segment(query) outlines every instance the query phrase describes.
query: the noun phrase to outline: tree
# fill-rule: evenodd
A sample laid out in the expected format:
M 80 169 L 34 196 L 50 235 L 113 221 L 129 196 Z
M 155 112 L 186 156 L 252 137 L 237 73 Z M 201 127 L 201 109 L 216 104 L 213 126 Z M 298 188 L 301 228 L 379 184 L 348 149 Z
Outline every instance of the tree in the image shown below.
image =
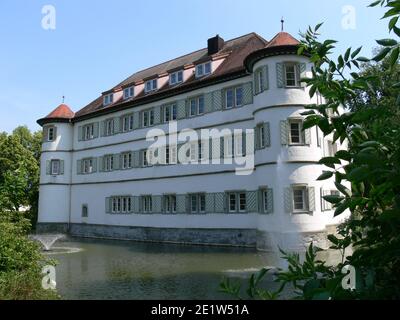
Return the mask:
M 329 267 L 317 259 L 317 249 L 311 245 L 306 255 L 305 261 L 301 262 L 298 255 L 283 253 L 289 264 L 288 271 L 279 270 L 276 280 L 282 285 L 278 291 L 272 292 L 257 287 L 266 270 L 251 278 L 247 294 L 253 298 L 276 298 L 287 284 L 296 289 L 298 297 L 304 299 L 400 299 L 400 203 L 400 133 L 399 110 L 400 104 L 398 62 L 400 51 L 400 43 L 394 39 L 383 39 L 376 42 L 383 47 L 372 59 L 359 56 L 361 48 L 354 50 L 350 48 L 336 60 L 331 59 L 331 53 L 334 48 L 335 40 L 318 41 L 321 24 L 304 32 L 299 53 L 308 52 L 314 65 L 312 79 L 302 79 L 309 86 L 311 97 L 318 91 L 325 99 L 325 104 L 308 106 L 304 129 L 318 126 L 326 136 L 332 134 L 335 141 L 348 142 L 348 150 L 340 150 L 332 157 L 320 159 L 320 164 L 328 168 L 318 179 L 324 180 L 333 176 L 340 195 L 323 197 L 335 206 L 335 217 L 350 209 L 352 216 L 346 223 L 338 228 L 339 237 L 330 234 L 328 238 L 332 243 L 332 249 L 343 251 L 343 261 L 334 267 Z M 381 5 L 387 9 L 384 18 L 390 18 L 388 30 L 400 38 L 400 29 L 398 25 L 400 14 L 400 0 L 381 0 L 373 2 L 370 7 Z M 342 269 L 355 267 L 357 278 L 355 290 L 348 290 L 342 286 L 343 275 Z M 239 294 L 238 288 L 226 281 L 220 286 L 224 291 L 233 294 Z M 352 111 L 341 114 L 337 111 L 340 106 L 344 106 Z M 354 68 L 359 68 L 361 63 L 370 63 L 360 72 L 354 72 Z M 354 252 L 346 257 L 344 252 L 351 244 Z M 351 191 L 344 186 L 344 181 L 351 182 Z

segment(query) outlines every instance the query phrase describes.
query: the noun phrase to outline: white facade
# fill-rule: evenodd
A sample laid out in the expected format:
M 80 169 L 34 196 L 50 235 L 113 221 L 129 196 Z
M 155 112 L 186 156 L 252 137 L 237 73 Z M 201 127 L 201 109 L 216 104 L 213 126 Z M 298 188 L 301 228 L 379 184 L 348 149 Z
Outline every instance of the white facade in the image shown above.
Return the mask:
M 290 127 L 282 128 L 283 121 L 301 120 L 305 105 L 318 103 L 317 97 L 310 99 L 308 89 L 303 86 L 294 88 L 278 87 L 279 69 L 276 64 L 294 63 L 305 67 L 301 76 L 311 76 L 311 65 L 307 57 L 292 54 L 266 57 L 256 62 L 252 70 L 267 70 L 265 90 L 256 94 L 254 72 L 239 78 L 181 94 L 156 102 L 73 123 L 47 123 L 58 128 L 56 141 L 43 143 L 41 165 L 39 213 L 39 224 L 54 224 L 97 226 L 114 226 L 167 229 L 223 230 L 255 230 L 258 235 L 257 243 L 262 248 L 265 241 L 259 237 L 266 237 L 269 245 L 282 245 L 282 238 L 290 239 L 289 247 L 297 246 L 301 234 L 325 233 L 327 226 L 341 222 L 333 217 L 333 212 L 321 197 L 335 189 L 333 181 L 315 181 L 324 168 L 316 163 L 329 152 L 326 138 L 314 128 L 305 133 L 307 141 L 297 145 L 290 145 Z M 118 168 L 105 173 L 101 158 L 106 155 L 114 155 L 142 150 L 147 148 L 153 143 L 145 140 L 149 128 L 140 128 L 140 124 L 132 131 L 104 136 L 103 122 L 111 118 L 117 119 L 132 112 L 136 118 L 141 116 L 141 111 L 179 101 L 184 101 L 193 96 L 222 92 L 227 88 L 239 85 L 251 85 L 251 99 L 249 104 L 227 110 L 212 108 L 202 116 L 181 118 L 177 120 L 178 131 L 185 128 L 197 129 L 207 128 L 252 129 L 267 122 L 266 145 L 255 150 L 255 169 L 251 175 L 235 175 L 236 165 L 188 165 L 178 164 L 143 167 L 141 163 L 132 164 L 133 168 L 123 170 Z M 190 194 L 215 194 L 206 199 L 213 199 L 216 203 L 206 206 L 221 207 L 220 203 L 216 204 L 217 195 L 223 195 L 223 208 L 214 212 L 209 208 L 203 213 L 191 213 Z M 168 213 L 164 205 L 157 204 L 168 193 L 186 200 L 178 213 Z M 229 191 L 246 193 L 244 212 L 229 212 Z M 124 196 L 132 199 L 130 213 L 112 213 L 112 198 Z M 84 125 L 95 123 L 98 137 L 87 141 L 82 141 L 82 132 Z M 79 167 L 83 165 L 81 161 L 87 158 L 96 159 L 97 165 L 96 172 L 84 175 Z M 63 160 L 63 174 L 53 175 L 48 170 L 49 162 L 56 159 Z M 296 188 L 303 188 L 305 210 L 297 213 L 294 209 L 301 193 L 293 194 Z M 143 195 L 153 196 L 153 213 L 144 213 Z M 269 212 L 263 212 L 263 189 L 271 190 Z M 168 124 L 158 124 L 150 128 L 160 128 L 167 132 Z

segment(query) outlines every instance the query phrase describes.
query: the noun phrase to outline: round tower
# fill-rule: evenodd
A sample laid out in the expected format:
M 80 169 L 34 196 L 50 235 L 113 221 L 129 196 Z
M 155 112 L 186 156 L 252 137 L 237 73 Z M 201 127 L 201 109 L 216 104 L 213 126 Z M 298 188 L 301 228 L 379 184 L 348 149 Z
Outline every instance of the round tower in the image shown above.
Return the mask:
M 260 214 L 258 218 L 258 245 L 260 249 L 266 249 L 280 247 L 290 249 L 298 249 L 311 240 L 316 240 L 321 245 L 325 240 L 326 226 L 333 222 L 333 210 L 324 210 L 324 203 L 320 196 L 325 192 L 330 192 L 335 189 L 332 181 L 328 182 L 321 182 L 315 181 L 322 172 L 322 166 L 317 163 L 326 153 L 323 134 L 315 128 L 303 130 L 302 126 L 305 116 L 301 115 L 307 105 L 321 103 L 319 95 L 310 99 L 309 90 L 300 79 L 312 76 L 312 65 L 306 52 L 302 55 L 297 54 L 299 41 L 286 32 L 280 32 L 262 49 L 251 53 L 245 60 L 246 69 L 253 74 L 254 88 L 254 111 L 255 127 L 262 131 L 256 133 L 256 142 L 258 146 L 255 158 L 255 164 L 257 168 L 256 184 L 273 190 L 273 195 L 268 193 L 262 194 L 262 203 L 273 202 L 274 206 L 271 214 Z
M 43 128 L 43 137 L 40 172 L 39 207 L 37 232 L 66 232 L 69 226 L 70 206 L 71 208 L 70 198 L 72 171 L 73 126 L 71 120 L 75 115 L 66 104 L 61 104 L 47 116 L 37 121 Z

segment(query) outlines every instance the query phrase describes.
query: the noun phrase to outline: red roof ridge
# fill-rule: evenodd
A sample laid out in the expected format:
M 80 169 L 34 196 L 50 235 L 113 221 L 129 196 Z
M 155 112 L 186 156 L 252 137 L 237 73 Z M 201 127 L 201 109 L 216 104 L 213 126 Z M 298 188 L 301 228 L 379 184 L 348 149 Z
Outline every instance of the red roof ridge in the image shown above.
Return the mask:
M 68 105 L 64 104 L 61 104 L 56 108 L 43 119 L 72 119 L 74 116 L 75 115 Z
M 267 45 L 266 47 L 272 47 L 290 45 L 296 45 L 300 44 L 300 42 L 290 34 L 286 32 L 282 31 L 283 32 L 280 32 L 276 35 L 274 37 Z

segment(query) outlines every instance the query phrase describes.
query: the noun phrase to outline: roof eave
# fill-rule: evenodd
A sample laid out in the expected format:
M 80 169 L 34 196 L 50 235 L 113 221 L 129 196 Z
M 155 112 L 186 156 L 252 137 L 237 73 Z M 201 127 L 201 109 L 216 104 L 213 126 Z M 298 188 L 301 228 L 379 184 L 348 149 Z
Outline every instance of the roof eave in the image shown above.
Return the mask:
M 282 55 L 289 54 L 293 54 L 298 55 L 298 51 L 299 45 L 283 45 L 285 46 L 280 46 L 268 47 L 255 51 L 250 54 L 245 58 L 244 63 L 247 72 L 252 72 L 253 67 L 255 63 L 264 58 L 272 56 Z M 309 57 L 310 55 L 308 52 L 305 51 L 300 55 L 303 56 Z
M 42 118 L 36 121 L 39 125 L 43 127 L 43 125 L 50 123 L 71 123 L 71 120 L 73 120 L 69 118 L 53 117 L 49 118 L 45 117 L 46 118 Z

